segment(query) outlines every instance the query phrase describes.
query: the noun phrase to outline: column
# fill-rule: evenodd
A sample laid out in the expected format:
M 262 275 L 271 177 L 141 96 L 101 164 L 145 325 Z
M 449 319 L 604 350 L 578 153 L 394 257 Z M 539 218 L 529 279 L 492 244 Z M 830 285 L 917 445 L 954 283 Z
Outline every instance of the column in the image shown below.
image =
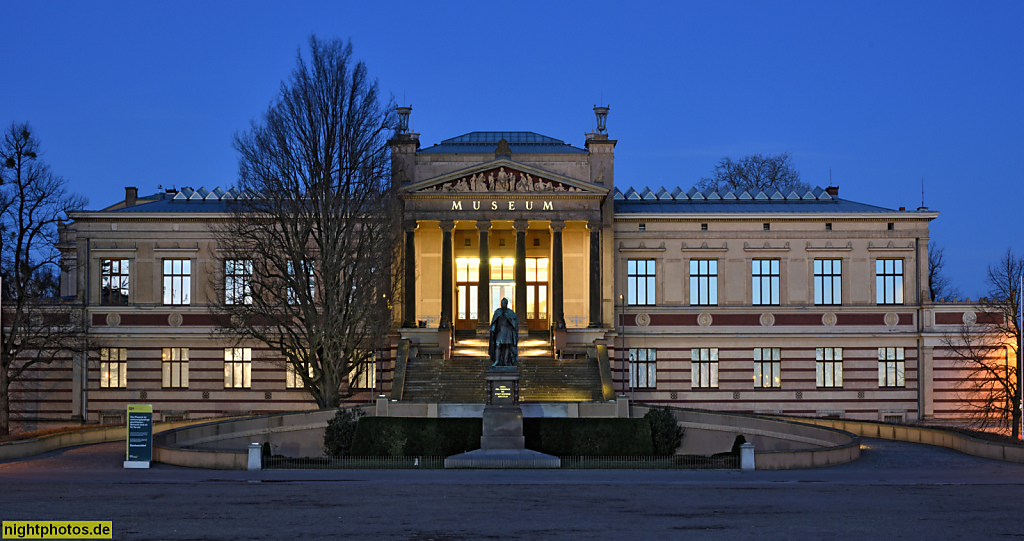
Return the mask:
M 418 224 L 414 221 L 407 221 L 402 224 L 405 231 L 405 239 L 404 298 L 404 315 L 403 327 L 416 327 L 417 323 L 416 318 L 416 294 L 415 271 L 415 230 Z
M 491 318 L 489 298 L 490 293 L 489 282 L 490 269 L 489 260 L 489 244 L 488 233 L 491 226 L 491 222 L 486 220 L 481 220 L 476 223 L 479 233 L 479 259 L 480 257 L 478 292 L 478 316 L 477 335 L 481 334 L 488 335 Z
M 590 251 L 589 274 L 589 327 L 594 328 L 602 327 L 601 284 L 601 239 L 600 235 L 602 224 L 600 220 L 592 220 L 587 223 L 590 230 Z
M 440 329 L 447 329 L 451 328 L 453 321 L 451 316 L 453 312 L 453 292 L 454 288 L 453 279 L 453 260 L 452 231 L 454 227 L 454 221 L 450 220 L 445 220 L 440 222 L 440 227 L 442 231 L 442 241 L 441 298 Z
M 565 328 L 563 305 L 563 276 L 562 253 L 562 232 L 564 225 L 563 220 L 554 220 L 550 222 L 550 226 L 552 233 L 552 258 L 551 271 L 552 293 L 552 322 L 556 330 Z
M 526 231 L 528 227 L 528 220 L 514 220 L 514 225 L 516 232 L 515 273 L 515 310 L 519 321 L 520 335 L 523 336 L 528 332 L 527 317 L 526 282 Z

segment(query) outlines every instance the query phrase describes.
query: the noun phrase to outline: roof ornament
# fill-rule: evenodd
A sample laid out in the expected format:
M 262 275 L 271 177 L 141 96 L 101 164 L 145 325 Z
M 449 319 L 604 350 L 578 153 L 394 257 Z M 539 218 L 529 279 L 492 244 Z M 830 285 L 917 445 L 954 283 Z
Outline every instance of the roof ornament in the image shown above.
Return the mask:
M 397 134 L 404 134 L 409 133 L 409 123 L 412 106 L 400 106 L 396 108 L 398 120 Z
M 505 138 L 501 138 L 498 142 L 495 152 L 495 158 L 511 158 L 512 152 L 509 146 L 508 142 Z
M 595 104 L 594 109 L 597 121 L 597 126 L 596 131 L 600 134 L 607 135 L 607 130 L 606 125 L 607 117 L 610 107 L 606 106 L 596 106 Z

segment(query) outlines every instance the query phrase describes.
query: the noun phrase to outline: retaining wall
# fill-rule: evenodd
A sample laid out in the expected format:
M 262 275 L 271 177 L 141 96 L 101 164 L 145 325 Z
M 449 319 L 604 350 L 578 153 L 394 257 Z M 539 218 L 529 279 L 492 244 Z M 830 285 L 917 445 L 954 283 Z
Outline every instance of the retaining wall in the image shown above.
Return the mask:
M 1024 446 L 988 441 L 960 434 L 932 428 L 874 423 L 859 421 L 844 420 L 787 418 L 804 423 L 833 428 L 866 437 L 927 444 L 951 448 L 967 454 L 980 457 L 1019 463 L 1024 463 Z

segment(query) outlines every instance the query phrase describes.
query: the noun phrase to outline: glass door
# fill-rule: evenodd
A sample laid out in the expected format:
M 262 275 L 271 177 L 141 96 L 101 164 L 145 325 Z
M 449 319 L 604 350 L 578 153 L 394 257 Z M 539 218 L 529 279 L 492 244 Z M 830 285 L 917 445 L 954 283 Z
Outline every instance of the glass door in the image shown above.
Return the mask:
M 529 330 L 548 330 L 548 258 L 526 258 L 526 282 L 527 322 Z
M 457 258 L 456 263 L 456 330 L 472 330 L 476 328 L 478 318 L 479 258 Z

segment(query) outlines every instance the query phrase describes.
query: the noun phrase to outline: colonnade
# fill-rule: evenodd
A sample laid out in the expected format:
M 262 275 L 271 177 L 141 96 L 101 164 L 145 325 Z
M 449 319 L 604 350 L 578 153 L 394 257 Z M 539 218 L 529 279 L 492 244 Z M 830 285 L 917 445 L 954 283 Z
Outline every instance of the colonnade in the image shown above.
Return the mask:
M 551 266 L 550 285 L 552 292 L 551 300 L 550 323 L 557 329 L 565 329 L 564 305 L 563 232 L 565 225 L 564 220 L 550 220 L 548 224 L 551 235 Z M 455 220 L 442 220 L 439 225 L 442 233 L 441 274 L 441 300 L 440 329 L 454 328 L 453 309 L 454 282 L 453 277 L 454 262 L 452 233 L 455 228 Z M 489 236 L 492 225 L 491 220 L 477 220 L 475 223 L 479 236 L 478 332 L 487 332 L 490 320 L 490 263 Z M 404 297 L 403 327 L 416 326 L 416 231 L 420 225 L 416 220 L 408 220 L 403 224 L 405 232 L 404 267 L 405 290 Z M 601 327 L 601 222 L 596 220 L 586 222 L 590 233 L 589 272 L 589 327 Z M 515 308 L 521 328 L 525 329 L 527 320 L 526 279 L 526 236 L 529 223 L 525 218 L 512 221 L 515 232 Z

